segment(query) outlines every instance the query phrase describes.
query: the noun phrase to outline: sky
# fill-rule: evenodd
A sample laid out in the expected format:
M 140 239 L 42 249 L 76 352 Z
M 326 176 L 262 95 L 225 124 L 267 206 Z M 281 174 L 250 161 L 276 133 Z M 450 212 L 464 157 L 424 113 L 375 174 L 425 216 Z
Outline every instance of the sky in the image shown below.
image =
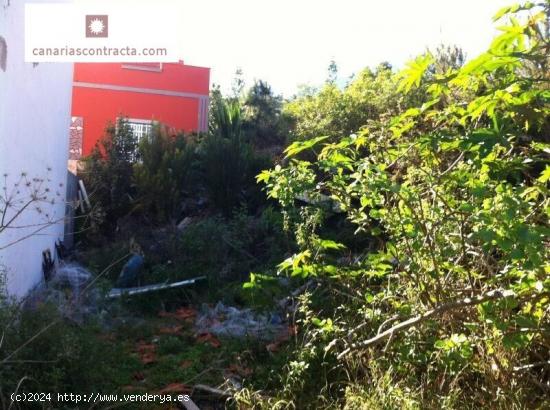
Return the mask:
M 179 4 L 183 6 L 184 35 L 181 40 L 182 58 L 186 64 L 211 67 L 211 84 L 219 84 L 225 92 L 229 92 L 236 69 L 241 67 L 247 85 L 251 85 L 254 79 L 266 80 L 277 93 L 289 97 L 296 93 L 299 85 L 320 85 L 327 77 L 327 69 L 331 59 L 337 63 L 340 80 L 368 66 L 374 67 L 384 60 L 398 68 L 411 58 L 425 51 L 427 47 L 435 48 L 439 44 L 456 44 L 464 50 L 470 59 L 486 49 L 496 31 L 491 18 L 501 7 L 511 4 L 512 0 L 343 0 L 336 1 L 320 0 L 196 0 L 192 2 L 186 0 Z

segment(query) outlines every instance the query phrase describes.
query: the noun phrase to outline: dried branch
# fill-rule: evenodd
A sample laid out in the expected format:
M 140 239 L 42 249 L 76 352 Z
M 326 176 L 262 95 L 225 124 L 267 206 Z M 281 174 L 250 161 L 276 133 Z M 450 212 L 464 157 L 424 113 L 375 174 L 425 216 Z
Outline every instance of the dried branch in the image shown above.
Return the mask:
M 403 331 L 420 323 L 434 316 L 437 316 L 449 311 L 477 305 L 486 302 L 516 296 L 515 292 L 511 290 L 504 290 L 500 289 L 485 293 L 485 294 L 443 304 L 427 311 L 420 315 L 418 315 L 396 325 L 381 333 L 367 340 L 352 344 L 337 356 L 339 360 L 354 350 L 362 349 L 380 342 L 398 332 Z M 540 294 L 529 295 L 526 299 L 531 299 L 540 297 L 547 294 L 538 293 Z

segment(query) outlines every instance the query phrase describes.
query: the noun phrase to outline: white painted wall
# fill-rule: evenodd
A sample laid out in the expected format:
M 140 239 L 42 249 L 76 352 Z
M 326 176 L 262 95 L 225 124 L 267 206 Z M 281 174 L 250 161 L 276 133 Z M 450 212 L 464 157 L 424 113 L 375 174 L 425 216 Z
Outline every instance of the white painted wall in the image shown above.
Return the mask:
M 53 256 L 55 240 L 63 239 L 68 148 L 68 134 L 70 119 L 72 73 L 72 63 L 41 63 L 35 66 L 24 62 L 24 3 L 29 2 L 22 0 L 0 0 L 0 34 L 7 42 L 7 63 L 5 72 L 0 67 L 0 209 L 5 208 L 1 198 L 8 196 L 24 172 L 31 184 L 28 188 L 24 182 L 16 186 L 17 197 L 24 201 L 28 200 L 34 187 L 41 184 L 41 189 L 53 202 L 32 203 L 12 224 L 21 228 L 7 229 L 0 233 L 0 262 L 7 271 L 7 287 L 10 294 L 21 297 L 43 280 L 42 267 L 42 251 L 50 249 Z M 6 215 L 4 223 L 15 210 L 11 209 Z M 32 178 L 44 179 L 41 183 Z M 22 240 L 10 246 L 5 245 Z M 38 3 L 43 0 L 31 0 Z

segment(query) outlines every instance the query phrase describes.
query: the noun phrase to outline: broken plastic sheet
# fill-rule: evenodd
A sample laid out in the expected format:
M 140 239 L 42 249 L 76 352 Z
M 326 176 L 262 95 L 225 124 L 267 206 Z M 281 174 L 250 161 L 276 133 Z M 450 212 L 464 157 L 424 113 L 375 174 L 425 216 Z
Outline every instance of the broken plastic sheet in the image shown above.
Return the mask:
M 201 310 L 196 319 L 196 327 L 199 333 L 208 332 L 218 336 L 247 337 L 264 340 L 271 340 L 276 338 L 287 331 L 287 327 L 278 313 L 259 314 L 249 309 L 241 309 L 230 306 L 225 306 L 222 302 L 218 302 L 213 308 L 207 305 L 203 305 Z

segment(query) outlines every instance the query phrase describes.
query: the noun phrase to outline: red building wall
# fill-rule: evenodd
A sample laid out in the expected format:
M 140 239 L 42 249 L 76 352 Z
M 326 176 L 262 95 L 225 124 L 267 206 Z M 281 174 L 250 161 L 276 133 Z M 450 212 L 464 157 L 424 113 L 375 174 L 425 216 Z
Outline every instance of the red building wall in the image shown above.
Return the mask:
M 72 102 L 72 117 L 82 117 L 82 155 L 88 155 L 98 140 L 103 136 L 108 121 L 115 122 L 117 117 L 123 116 L 133 119 L 158 121 L 176 129 L 188 132 L 197 131 L 206 131 L 208 114 L 209 68 L 189 66 L 182 63 L 146 64 L 88 63 L 75 63 Z

